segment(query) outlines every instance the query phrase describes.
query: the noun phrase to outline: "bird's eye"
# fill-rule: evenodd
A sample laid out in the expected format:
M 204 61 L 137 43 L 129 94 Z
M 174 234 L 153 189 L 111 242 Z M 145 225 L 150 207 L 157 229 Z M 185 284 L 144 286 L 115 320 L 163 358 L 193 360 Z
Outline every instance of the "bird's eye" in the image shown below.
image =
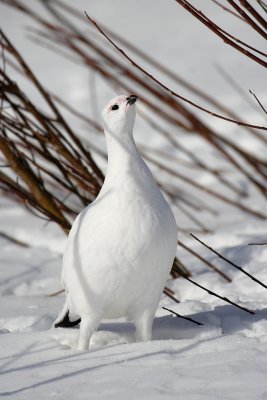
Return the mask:
M 111 109 L 111 110 L 115 110 L 119 109 L 119 106 L 116 104 L 112 106 Z

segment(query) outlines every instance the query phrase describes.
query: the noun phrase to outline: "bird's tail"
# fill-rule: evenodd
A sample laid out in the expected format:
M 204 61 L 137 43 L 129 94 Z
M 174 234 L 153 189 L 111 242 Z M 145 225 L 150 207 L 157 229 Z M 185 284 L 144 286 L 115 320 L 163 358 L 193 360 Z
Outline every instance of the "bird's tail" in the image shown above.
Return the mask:
M 61 327 L 65 328 L 69 328 L 79 324 L 81 320 L 81 318 L 76 318 L 76 316 L 70 314 L 67 304 L 66 302 L 63 308 L 58 317 L 54 323 L 54 327 L 56 328 Z

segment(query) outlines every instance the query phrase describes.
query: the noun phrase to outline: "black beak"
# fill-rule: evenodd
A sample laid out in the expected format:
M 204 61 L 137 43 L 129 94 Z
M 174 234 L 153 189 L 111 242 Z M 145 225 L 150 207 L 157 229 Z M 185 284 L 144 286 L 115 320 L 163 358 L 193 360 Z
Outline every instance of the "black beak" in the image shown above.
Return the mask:
M 135 95 L 130 95 L 130 96 L 126 98 L 127 102 L 127 104 L 133 105 L 131 104 L 133 104 L 137 101 L 138 97 Z

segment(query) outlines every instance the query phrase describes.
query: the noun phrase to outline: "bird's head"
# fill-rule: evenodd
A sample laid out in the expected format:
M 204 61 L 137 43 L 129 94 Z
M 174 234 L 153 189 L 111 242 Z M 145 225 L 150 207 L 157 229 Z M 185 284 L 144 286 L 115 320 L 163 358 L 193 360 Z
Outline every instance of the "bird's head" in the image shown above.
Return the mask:
M 134 95 L 122 95 L 116 97 L 109 102 L 105 107 L 102 113 L 104 124 L 105 133 L 106 132 L 117 137 L 122 135 L 126 133 L 131 133 L 133 129 L 136 111 L 135 110 L 135 103 L 138 97 Z

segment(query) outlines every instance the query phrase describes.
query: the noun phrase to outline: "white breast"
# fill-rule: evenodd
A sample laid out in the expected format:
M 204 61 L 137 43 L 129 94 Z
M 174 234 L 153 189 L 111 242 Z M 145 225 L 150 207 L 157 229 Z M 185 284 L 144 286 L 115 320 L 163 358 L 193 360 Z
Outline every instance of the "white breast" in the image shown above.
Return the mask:
M 100 302 L 105 317 L 117 317 L 130 313 L 135 306 L 140 300 L 144 304 L 150 300 L 151 295 L 157 302 L 165 283 L 176 252 L 177 230 L 173 215 L 167 203 L 153 181 L 145 186 L 135 178 L 124 180 L 124 184 L 115 186 L 112 190 L 104 190 L 96 201 L 79 215 L 72 229 L 64 258 L 63 279 L 71 297 L 76 312 L 79 316 L 82 310 L 88 307 L 88 303 L 97 308 Z M 85 287 L 78 296 L 77 289 L 82 279 Z M 152 280 L 154 286 L 148 290 Z

